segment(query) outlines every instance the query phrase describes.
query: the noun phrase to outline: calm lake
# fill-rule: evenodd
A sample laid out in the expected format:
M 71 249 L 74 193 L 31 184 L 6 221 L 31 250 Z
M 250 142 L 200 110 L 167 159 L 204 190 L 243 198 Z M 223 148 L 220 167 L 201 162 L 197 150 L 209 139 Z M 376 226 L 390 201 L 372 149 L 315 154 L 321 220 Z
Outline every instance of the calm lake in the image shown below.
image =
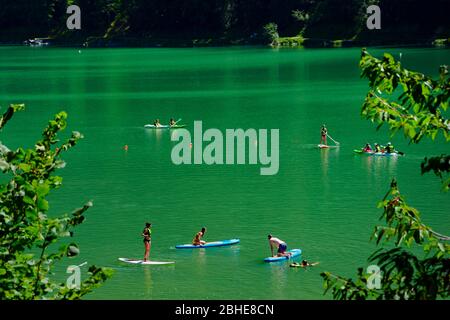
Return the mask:
M 80 131 L 86 137 L 64 156 L 68 166 L 58 172 L 64 177 L 63 187 L 50 195 L 51 215 L 67 213 L 92 198 L 94 206 L 86 212 L 87 220 L 75 230 L 74 240 L 80 245 L 81 255 L 64 261 L 55 271 L 55 276 L 65 281 L 67 265 L 84 263 L 115 268 L 115 276 L 86 298 L 91 299 L 330 299 L 330 295 L 323 296 L 321 272 L 328 271 L 345 276 L 354 276 L 358 267 L 368 268 L 367 258 L 376 247 L 369 239 L 382 211 L 376 207 L 388 189 L 390 180 L 395 177 L 408 201 L 422 212 L 422 219 L 437 231 L 448 234 L 450 227 L 450 197 L 440 191 L 440 181 L 432 174 L 420 175 L 420 163 L 424 157 L 448 152 L 448 147 L 440 136 L 435 143 L 425 140 L 420 145 L 411 145 L 400 135 L 391 138 L 385 128 L 377 132 L 375 125 L 361 118 L 360 109 L 368 88 L 367 81 L 359 77 L 359 49 L 291 49 L 277 50 L 265 48 L 110 49 L 0 47 L 0 102 L 3 112 L 9 103 L 26 103 L 26 111 L 17 114 L 0 135 L 1 141 L 11 148 L 21 146 L 32 147 L 50 118 L 61 109 L 69 113 L 69 126 L 62 137 L 67 137 L 72 130 Z M 176 131 L 143 129 L 157 117 L 165 124 L 172 117 L 179 120 L 192 132 L 194 120 L 202 120 L 204 129 L 280 129 L 280 172 L 272 176 L 260 176 L 260 165 L 174 165 L 171 160 L 171 136 Z M 376 48 L 368 51 L 380 57 L 385 50 L 402 59 L 403 66 L 437 77 L 439 65 L 450 63 L 450 51 L 446 49 L 422 48 Z M 286 241 L 289 248 L 302 248 L 304 258 L 321 264 L 308 270 L 291 268 L 288 263 L 269 264 L 262 262 L 270 253 L 267 237 L 269 233 Z M 177 262 L 171 266 L 150 266 L 130 265 L 117 261 L 119 257 L 142 258 L 144 249 L 141 234 L 146 220 L 153 223 L 151 259 Z M 202 226 L 207 226 L 206 241 L 240 238 L 241 244 L 230 247 L 178 251 L 174 245 L 189 243 Z M 407 156 L 397 158 L 356 156 L 352 151 L 367 142 L 386 144 L 389 140 Z M 339 149 L 319 150 L 320 126 L 325 123 L 332 137 L 340 143 Z

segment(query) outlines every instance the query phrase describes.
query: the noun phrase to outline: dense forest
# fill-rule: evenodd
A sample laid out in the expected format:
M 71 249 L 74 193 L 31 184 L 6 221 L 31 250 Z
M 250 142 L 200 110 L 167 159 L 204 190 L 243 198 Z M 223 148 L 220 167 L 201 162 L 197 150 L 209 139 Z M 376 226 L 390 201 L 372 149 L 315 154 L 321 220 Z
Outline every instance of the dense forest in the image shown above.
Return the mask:
M 348 40 L 366 44 L 425 43 L 440 38 L 448 39 L 450 35 L 449 0 L 430 0 L 426 2 L 419 0 L 240 0 L 47 0 L 0 0 L 0 41 L 4 43 L 16 43 L 33 37 L 50 37 L 62 42 L 71 43 L 97 42 L 105 45 L 136 44 L 188 45 L 200 41 L 210 45 L 268 43 L 264 33 L 264 26 L 270 23 L 276 24 L 279 36 L 296 36 L 300 34 L 307 39 Z M 367 13 L 366 8 L 372 4 L 377 4 L 381 9 L 381 30 L 368 30 L 366 26 Z M 66 12 L 67 7 L 73 4 L 78 5 L 81 9 L 81 30 L 67 30 L 66 21 L 69 16 Z

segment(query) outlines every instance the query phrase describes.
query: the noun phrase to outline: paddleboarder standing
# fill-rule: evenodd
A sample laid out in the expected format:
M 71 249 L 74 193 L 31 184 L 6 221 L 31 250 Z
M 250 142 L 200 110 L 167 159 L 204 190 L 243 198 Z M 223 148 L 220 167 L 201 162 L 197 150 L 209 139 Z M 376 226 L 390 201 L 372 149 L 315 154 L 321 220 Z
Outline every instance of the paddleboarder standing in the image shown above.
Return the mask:
M 151 244 L 151 223 L 147 222 L 143 231 L 142 235 L 144 238 L 143 240 L 145 248 L 144 261 L 144 262 L 148 260 L 149 259 Z
M 327 145 L 327 136 L 328 134 L 327 129 L 324 123 L 321 128 L 321 137 L 320 144 L 322 144 L 322 141 L 324 145 Z

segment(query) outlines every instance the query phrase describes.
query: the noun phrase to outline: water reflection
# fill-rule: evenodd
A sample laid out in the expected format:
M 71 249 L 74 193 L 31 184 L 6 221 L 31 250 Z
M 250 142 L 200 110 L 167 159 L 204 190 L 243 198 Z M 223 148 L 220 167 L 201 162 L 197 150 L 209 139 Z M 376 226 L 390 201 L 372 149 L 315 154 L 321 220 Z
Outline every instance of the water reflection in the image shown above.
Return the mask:
M 327 177 L 328 175 L 329 157 L 329 149 L 322 149 L 320 150 L 321 154 L 321 157 L 322 173 L 324 177 Z
M 143 266 L 144 272 L 144 286 L 147 296 L 151 297 L 152 295 L 153 283 L 151 273 L 151 268 L 148 268 L 148 266 Z
M 269 267 L 270 269 L 271 285 L 272 291 L 271 289 L 272 299 L 283 299 L 285 296 L 285 292 L 287 284 L 287 274 L 289 266 L 286 262 L 277 262 L 273 263 L 270 263 Z
M 148 138 L 155 139 L 156 137 L 156 141 L 158 141 L 159 142 L 166 131 L 167 130 L 161 129 L 150 129 L 144 128 L 145 133 Z
M 393 176 L 396 174 L 397 170 L 398 156 L 366 156 L 366 160 L 368 167 L 373 169 L 367 172 L 369 173 L 372 171 L 376 177 L 388 175 Z

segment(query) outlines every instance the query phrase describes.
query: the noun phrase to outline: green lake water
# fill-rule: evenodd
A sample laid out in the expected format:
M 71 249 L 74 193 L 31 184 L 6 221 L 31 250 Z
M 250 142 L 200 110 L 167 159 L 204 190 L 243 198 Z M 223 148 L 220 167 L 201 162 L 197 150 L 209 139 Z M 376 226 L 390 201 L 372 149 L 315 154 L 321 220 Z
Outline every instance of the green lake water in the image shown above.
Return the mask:
M 2 47 L 0 51 L 0 105 L 4 108 L 10 103 L 26 103 L 26 111 L 17 114 L 0 135 L 1 141 L 13 149 L 21 144 L 31 148 L 50 118 L 58 111 L 65 110 L 69 113 L 67 137 L 71 130 L 81 131 L 86 138 L 64 156 L 68 166 L 59 172 L 64 178 L 64 185 L 50 196 L 51 214 L 66 213 L 92 199 L 95 205 L 87 211 L 85 223 L 76 229 L 74 240 L 80 245 L 81 255 L 60 265 L 55 271 L 56 278 L 65 279 L 67 265 L 85 262 L 115 269 L 115 276 L 90 295 L 88 299 L 325 299 L 320 272 L 329 271 L 345 276 L 354 276 L 358 267 L 368 267 L 367 258 L 376 246 L 369 239 L 382 211 L 375 207 L 388 189 L 391 178 L 396 177 L 400 187 L 410 204 L 422 211 L 423 221 L 440 232 L 450 233 L 449 196 L 440 192 L 440 181 L 432 174 L 420 176 L 420 162 L 426 156 L 448 152 L 448 147 L 440 137 L 436 143 L 424 140 L 420 145 L 409 145 L 401 134 L 391 139 L 386 130 L 375 131 L 375 125 L 361 118 L 360 109 L 367 90 L 367 81 L 359 78 L 359 49 L 339 49 L 277 50 L 262 48 L 136 49 L 90 49 Z M 280 129 L 280 169 L 276 176 L 260 176 L 260 165 L 174 165 L 171 161 L 171 132 L 146 130 L 143 126 L 158 117 L 165 124 L 170 117 L 181 118 L 191 132 L 194 120 L 202 120 L 204 128 L 232 129 L 237 128 Z M 403 65 L 437 77 L 439 65 L 450 63 L 450 51 L 446 49 L 418 48 L 370 49 L 376 56 L 388 51 L 398 58 L 401 51 Z M 305 259 L 321 263 L 307 270 L 290 268 L 288 263 L 268 264 L 262 261 L 270 252 L 267 240 L 268 232 L 284 240 L 290 248 L 301 248 Z M 147 266 L 127 265 L 117 261 L 118 257 L 142 258 L 144 246 L 140 235 L 146 221 L 153 222 L 152 260 L 176 260 L 174 266 Z M 174 248 L 176 244 L 188 243 L 202 226 L 209 228 L 204 239 L 211 241 L 239 237 L 242 243 L 231 247 L 181 251 Z M 368 157 L 355 155 L 351 151 L 367 142 L 388 143 L 388 140 L 407 155 L 401 158 Z M 318 150 L 320 126 L 326 123 L 331 136 L 341 144 L 340 149 Z

